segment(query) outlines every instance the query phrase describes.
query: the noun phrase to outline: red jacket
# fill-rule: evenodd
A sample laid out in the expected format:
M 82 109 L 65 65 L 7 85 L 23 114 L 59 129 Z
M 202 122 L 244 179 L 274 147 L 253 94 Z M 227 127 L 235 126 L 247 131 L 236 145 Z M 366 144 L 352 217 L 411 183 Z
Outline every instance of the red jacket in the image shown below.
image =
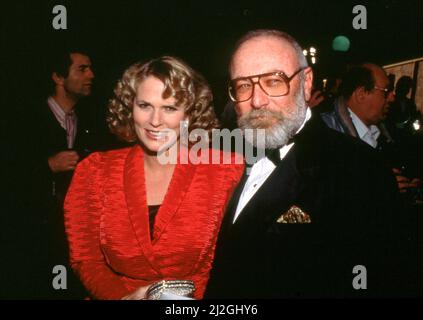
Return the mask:
M 143 157 L 143 153 L 139 145 L 135 147 L 101 153 L 94 153 L 78 165 L 65 201 L 65 225 L 70 247 L 70 258 L 72 267 L 79 275 L 82 281 L 93 297 L 100 299 L 119 299 L 141 286 L 165 279 L 193 280 L 196 287 L 195 298 L 202 298 L 208 278 L 217 237 L 226 204 L 241 176 L 244 165 L 224 164 L 177 164 L 168 190 L 155 220 L 153 241 L 150 240 L 149 217 L 146 196 Z

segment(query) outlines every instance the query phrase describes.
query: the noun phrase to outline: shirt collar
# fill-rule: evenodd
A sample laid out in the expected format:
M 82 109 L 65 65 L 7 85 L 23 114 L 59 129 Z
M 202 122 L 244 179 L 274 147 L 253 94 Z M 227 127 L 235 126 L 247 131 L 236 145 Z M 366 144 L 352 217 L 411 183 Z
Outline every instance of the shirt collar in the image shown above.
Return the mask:
M 281 147 L 279 150 L 280 159 L 282 160 L 286 155 L 293 145 L 295 143 L 293 142 Z M 295 134 L 296 135 L 303 129 L 307 121 L 309 121 L 312 115 L 311 111 L 309 107 L 307 107 L 306 114 L 305 118 L 302 124 Z
M 380 134 L 380 131 L 377 126 L 373 125 L 370 125 L 370 127 L 366 126 L 360 118 L 349 108 L 348 108 L 352 121 L 354 125 L 361 140 L 362 140 L 373 146 L 373 144 L 369 143 L 368 139 L 369 137 L 376 142 Z
M 50 96 L 47 101 L 50 108 L 55 115 L 61 119 L 64 119 L 66 114 L 64 110 L 62 108 L 56 101 L 54 98 Z

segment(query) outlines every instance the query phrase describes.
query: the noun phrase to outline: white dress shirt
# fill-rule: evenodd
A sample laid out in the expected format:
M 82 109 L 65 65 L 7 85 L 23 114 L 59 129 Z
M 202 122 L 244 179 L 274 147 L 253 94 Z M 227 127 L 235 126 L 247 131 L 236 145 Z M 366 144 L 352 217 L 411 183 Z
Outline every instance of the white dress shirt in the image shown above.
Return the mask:
M 263 184 L 267 179 L 276 167 L 274 163 L 266 157 L 263 157 L 254 164 L 251 169 L 249 175 L 239 199 L 233 222 L 235 222 L 238 217 L 243 209 L 251 199 L 257 191 Z M 280 148 L 280 159 L 282 160 L 293 146 L 294 146 L 294 142 L 291 143 Z M 306 117 L 303 123 L 299 129 L 296 134 L 301 131 L 305 124 L 311 117 L 311 110 L 307 107 Z
M 380 134 L 380 131 L 377 126 L 373 125 L 369 127 L 366 126 L 362 121 L 352 110 L 348 108 L 353 123 L 361 140 L 362 140 L 371 146 L 371 147 L 376 148 L 377 146 L 377 140 Z
M 76 136 L 77 130 L 77 118 L 76 114 L 72 111 L 67 114 L 61 107 L 54 99 L 54 98 L 50 96 L 47 101 L 48 105 L 58 121 L 62 128 L 66 130 L 67 136 L 67 145 L 69 149 L 73 148 Z

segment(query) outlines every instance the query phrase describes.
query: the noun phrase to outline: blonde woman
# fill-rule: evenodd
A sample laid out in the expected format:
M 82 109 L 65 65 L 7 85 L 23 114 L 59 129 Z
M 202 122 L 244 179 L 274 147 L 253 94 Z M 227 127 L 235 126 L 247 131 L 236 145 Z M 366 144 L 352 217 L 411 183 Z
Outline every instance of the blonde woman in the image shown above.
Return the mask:
M 180 145 L 180 128 L 201 129 L 209 132 L 218 125 L 212 106 L 212 94 L 204 78 L 178 58 L 165 56 L 145 63 L 132 65 L 124 74 L 115 89 L 115 98 L 110 101 L 108 122 L 112 131 L 125 140 L 137 142 L 133 147 L 101 153 L 95 153 L 79 164 L 66 199 L 65 208 L 65 222 L 70 248 L 71 265 L 94 299 L 144 299 L 147 290 L 151 284 L 164 280 L 191 280 L 195 286 L 194 298 L 202 298 L 214 254 L 215 244 L 226 204 L 243 171 L 243 165 L 229 164 L 194 164 L 190 161 L 186 164 L 179 160 L 182 153 L 188 154 L 191 147 Z M 178 162 L 163 164 L 159 159 L 160 152 L 170 140 L 166 138 L 169 131 L 175 132 Z

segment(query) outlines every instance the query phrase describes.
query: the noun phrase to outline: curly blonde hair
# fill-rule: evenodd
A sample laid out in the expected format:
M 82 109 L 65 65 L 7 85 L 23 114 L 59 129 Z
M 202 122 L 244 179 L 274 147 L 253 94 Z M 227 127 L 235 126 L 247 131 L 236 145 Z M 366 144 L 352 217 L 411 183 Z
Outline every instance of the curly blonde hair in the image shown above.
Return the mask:
M 178 106 L 182 106 L 189 120 L 189 125 L 188 130 L 201 129 L 207 130 L 210 134 L 212 129 L 217 128 L 219 124 L 214 111 L 213 104 L 213 95 L 205 79 L 199 73 L 195 71 L 184 62 L 178 58 L 167 56 L 163 56 L 144 63 L 137 63 L 132 65 L 126 70 L 114 89 L 115 96 L 109 100 L 107 122 L 111 132 L 115 134 L 120 138 L 128 142 L 133 142 L 137 140 L 137 136 L 134 129 L 133 110 L 133 105 L 136 94 L 136 90 L 140 83 L 148 77 L 153 76 L 160 80 L 164 83 L 165 88 L 162 95 L 163 99 L 174 97 Z

